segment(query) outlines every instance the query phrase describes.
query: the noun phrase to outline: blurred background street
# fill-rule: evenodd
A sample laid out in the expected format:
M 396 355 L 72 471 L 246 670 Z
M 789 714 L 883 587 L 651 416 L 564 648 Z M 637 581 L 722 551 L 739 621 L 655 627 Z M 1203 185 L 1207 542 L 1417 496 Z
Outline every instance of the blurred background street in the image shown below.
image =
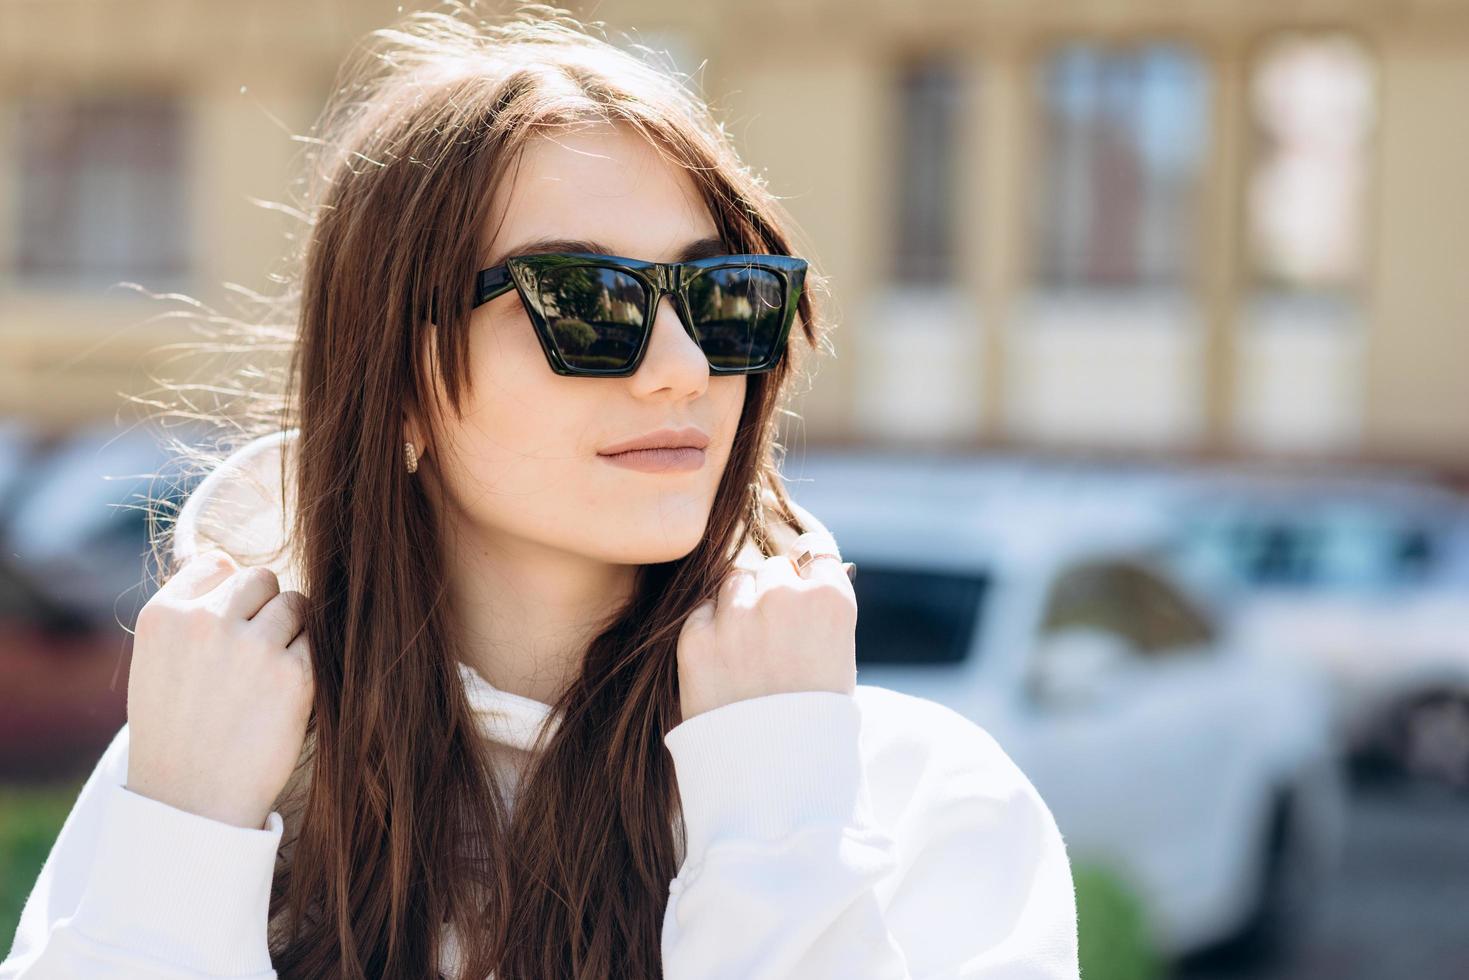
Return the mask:
M 1244 964 L 1221 957 L 1203 958 L 1174 974 L 1181 979 L 1252 977 L 1260 980 L 1460 976 L 1464 970 L 1466 943 L 1462 931 L 1465 881 L 1469 881 L 1469 850 L 1464 846 L 1465 802 L 1451 795 L 1417 789 L 1366 786 L 1354 789 L 1344 864 L 1338 879 L 1324 899 L 1324 925 L 1317 940 L 1299 958 L 1285 962 Z
M 1469 85 L 1469 0 L 1254 2 L 923 0 L 611 0 L 567 8 L 698 89 L 801 227 L 797 250 L 830 277 L 834 345 L 782 431 L 786 480 L 859 565 L 859 679 L 944 702 L 987 728 L 1036 784 L 1055 814 L 1076 865 L 1085 977 L 1386 980 L 1469 976 Z M 207 413 L 224 360 L 181 354 L 220 321 L 258 316 L 298 222 L 292 197 L 300 146 L 354 41 L 411 5 L 374 1 L 0 0 L 0 941 L 8 946 L 22 903 L 83 778 L 125 718 L 129 629 L 151 589 L 147 509 L 170 513 L 196 480 L 163 444 L 205 435 L 153 411 L 163 386 L 189 384 Z

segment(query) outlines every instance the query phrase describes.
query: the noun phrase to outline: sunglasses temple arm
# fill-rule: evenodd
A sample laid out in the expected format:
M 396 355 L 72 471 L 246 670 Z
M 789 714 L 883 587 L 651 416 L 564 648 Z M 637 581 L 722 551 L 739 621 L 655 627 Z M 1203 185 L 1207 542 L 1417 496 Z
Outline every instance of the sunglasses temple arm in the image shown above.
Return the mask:
M 479 274 L 475 286 L 474 306 L 478 306 L 504 293 L 513 285 L 510 275 L 508 265 L 503 264 L 495 268 L 485 270 Z

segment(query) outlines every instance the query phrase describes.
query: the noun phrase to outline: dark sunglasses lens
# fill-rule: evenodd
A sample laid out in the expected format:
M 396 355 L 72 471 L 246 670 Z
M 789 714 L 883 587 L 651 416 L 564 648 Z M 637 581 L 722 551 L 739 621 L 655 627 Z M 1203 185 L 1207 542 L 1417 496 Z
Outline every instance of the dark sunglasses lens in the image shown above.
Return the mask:
M 713 366 L 720 369 L 745 370 L 765 365 L 772 357 L 780 334 L 786 300 L 782 279 L 772 271 L 746 266 L 731 266 L 703 271 L 689 282 L 688 297 L 696 338 Z
M 571 368 L 592 371 L 613 371 L 625 368 L 635 356 L 643 330 L 647 300 L 646 288 L 637 278 L 611 268 L 583 265 L 579 266 L 561 266 L 543 271 L 537 280 L 540 299 L 553 342 L 561 356 Z

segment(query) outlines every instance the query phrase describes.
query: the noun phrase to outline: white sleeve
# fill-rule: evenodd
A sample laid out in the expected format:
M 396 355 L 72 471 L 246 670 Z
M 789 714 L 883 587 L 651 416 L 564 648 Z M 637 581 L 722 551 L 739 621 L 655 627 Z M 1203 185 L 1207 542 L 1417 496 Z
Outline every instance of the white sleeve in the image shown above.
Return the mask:
M 936 980 L 941 977 L 1004 980 L 1077 980 L 1079 975 L 1074 885 L 1064 843 L 1049 810 L 1028 780 L 983 729 L 956 715 L 933 739 L 957 737 L 961 744 L 914 753 L 911 777 L 903 787 L 876 787 L 881 792 L 913 794 L 896 826 L 878 825 L 859 745 L 862 709 L 854 696 L 834 692 L 790 692 L 738 701 L 683 721 L 664 736 L 676 769 L 687 837 L 685 860 L 671 885 L 661 938 L 665 980 Z
M 104 752 L 67 817 L 24 906 L 12 948 L 0 967 L 0 980 L 45 980 L 85 977 L 96 980 L 198 980 L 227 977 L 248 980 L 275 980 L 267 943 L 268 902 L 277 849 L 284 828 L 280 813 L 272 811 L 263 830 L 244 828 L 183 811 L 126 789 L 129 728 L 124 725 Z

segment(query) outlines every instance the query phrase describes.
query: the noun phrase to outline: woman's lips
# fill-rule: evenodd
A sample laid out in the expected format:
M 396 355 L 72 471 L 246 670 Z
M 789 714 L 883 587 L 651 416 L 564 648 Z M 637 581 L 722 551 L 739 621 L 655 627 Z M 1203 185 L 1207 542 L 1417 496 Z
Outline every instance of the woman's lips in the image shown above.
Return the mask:
M 705 450 L 693 447 L 642 449 L 615 454 L 602 454 L 601 458 L 614 465 L 644 472 L 681 472 L 697 470 L 704 465 L 706 454 Z

